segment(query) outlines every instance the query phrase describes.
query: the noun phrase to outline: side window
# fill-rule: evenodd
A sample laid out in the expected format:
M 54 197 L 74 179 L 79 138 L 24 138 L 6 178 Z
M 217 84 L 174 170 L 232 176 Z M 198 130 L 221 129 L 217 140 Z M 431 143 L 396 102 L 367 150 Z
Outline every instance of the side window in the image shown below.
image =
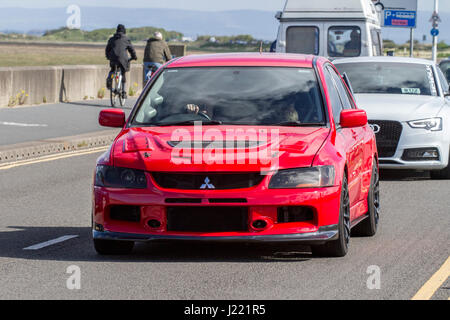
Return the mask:
M 448 94 L 449 92 L 449 85 L 446 78 L 445 77 L 441 69 L 436 67 L 438 75 L 441 84 L 442 90 L 442 91 L 444 94 Z
M 336 71 L 330 66 L 328 66 L 329 72 L 330 72 L 335 83 L 344 109 L 349 109 L 354 107 L 354 106 L 349 97 L 349 94 L 347 89 L 344 84 L 342 79 Z
M 343 108 L 343 106 L 335 85 L 330 72 L 329 71 L 327 66 L 324 70 L 325 80 L 327 87 L 332 109 L 333 117 L 336 125 L 338 125 L 340 121 L 340 114 Z
M 354 26 L 335 26 L 328 29 L 328 55 L 331 57 L 353 57 L 360 56 L 362 43 L 361 40 L 361 28 Z
M 288 27 L 286 35 L 286 53 L 295 53 L 310 54 L 319 55 L 319 29 L 316 27 L 299 27 Z
M 372 48 L 373 54 L 375 56 L 381 56 L 382 54 L 382 47 L 380 38 L 380 34 L 379 30 L 375 29 L 371 29 Z

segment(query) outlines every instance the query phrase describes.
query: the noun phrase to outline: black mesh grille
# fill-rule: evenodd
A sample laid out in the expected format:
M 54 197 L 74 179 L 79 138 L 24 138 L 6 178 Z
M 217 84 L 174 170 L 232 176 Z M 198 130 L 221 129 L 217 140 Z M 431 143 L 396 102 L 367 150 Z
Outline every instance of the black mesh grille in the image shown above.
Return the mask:
M 244 207 L 202 207 L 167 207 L 167 231 L 190 232 L 229 232 L 248 231 L 248 208 Z
M 134 222 L 139 222 L 140 220 L 140 207 L 136 206 L 111 206 L 110 209 L 110 218 L 113 220 L 123 221 Z
M 403 128 L 401 123 L 395 121 L 373 120 L 368 122 L 380 131 L 376 133 L 377 146 L 380 159 L 381 158 L 393 157 L 395 154 Z
M 227 173 L 220 174 L 190 173 L 186 174 L 174 173 L 152 173 L 152 176 L 155 181 L 160 187 L 170 189 L 193 190 L 213 190 L 240 189 L 253 187 L 259 184 L 263 180 L 264 176 L 259 173 L 245 173 L 241 174 Z

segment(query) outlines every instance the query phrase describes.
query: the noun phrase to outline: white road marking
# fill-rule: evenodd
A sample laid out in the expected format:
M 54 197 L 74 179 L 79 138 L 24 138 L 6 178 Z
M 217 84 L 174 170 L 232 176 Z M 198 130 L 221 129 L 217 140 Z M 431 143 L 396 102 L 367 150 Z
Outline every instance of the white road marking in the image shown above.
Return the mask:
M 96 147 L 98 148 L 93 148 L 85 150 L 70 152 L 53 155 L 45 156 L 35 159 L 25 160 L 21 160 L 11 163 L 0 165 L 0 170 L 5 170 L 21 166 L 39 163 L 51 161 L 68 158 L 76 156 L 88 155 L 90 154 L 97 153 L 108 150 L 109 147 Z
M 37 250 L 62 242 L 78 237 L 78 235 L 67 235 L 58 238 L 41 243 L 31 246 L 25 248 L 22 250 Z
M 12 126 L 29 127 L 48 127 L 48 125 L 46 124 L 28 124 L 24 123 L 6 122 L 0 122 L 1 125 Z

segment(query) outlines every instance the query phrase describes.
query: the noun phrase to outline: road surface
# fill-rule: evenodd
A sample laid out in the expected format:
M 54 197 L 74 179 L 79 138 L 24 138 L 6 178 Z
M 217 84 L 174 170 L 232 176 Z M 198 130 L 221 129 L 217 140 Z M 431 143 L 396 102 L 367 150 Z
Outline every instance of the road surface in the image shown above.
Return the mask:
M 433 289 L 432 276 L 439 272 L 450 254 L 450 196 L 450 181 L 432 181 L 422 174 L 395 174 L 383 172 L 381 184 L 382 212 L 379 233 L 373 238 L 351 238 L 349 255 L 343 258 L 316 258 L 311 256 L 308 247 L 226 244 L 138 244 L 131 256 L 100 257 L 94 251 L 90 238 L 91 186 L 95 161 L 100 152 L 44 162 L 40 160 L 26 165 L 0 170 L 0 206 L 1 210 L 0 231 L 0 299 L 411 299 L 425 284 L 425 290 L 432 293 L 431 299 L 450 299 L 449 279 Z M 68 277 L 67 268 L 74 265 L 81 271 L 81 289 L 69 290 L 66 285 Z M 367 284 L 374 267 L 380 271 L 379 289 L 369 289 Z
M 101 100 L 93 100 L 77 102 L 53 104 L 34 106 L 7 108 L 0 108 L 0 146 L 5 145 L 10 145 L 25 142 L 37 141 L 52 138 L 56 138 L 76 135 L 105 130 L 106 129 L 98 124 L 98 115 L 101 110 L 109 107 L 110 103 L 108 99 Z M 128 117 L 137 99 L 128 99 L 123 109 Z

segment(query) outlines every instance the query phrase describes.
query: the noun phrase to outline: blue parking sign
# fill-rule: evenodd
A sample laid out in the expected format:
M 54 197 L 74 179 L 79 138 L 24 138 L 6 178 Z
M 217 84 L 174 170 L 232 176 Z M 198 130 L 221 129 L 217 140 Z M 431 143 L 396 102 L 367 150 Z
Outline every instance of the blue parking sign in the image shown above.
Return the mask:
M 385 10 L 384 13 L 384 26 L 387 27 L 397 27 L 410 28 L 414 28 L 416 27 L 416 23 L 417 13 L 414 11 L 392 10 Z

